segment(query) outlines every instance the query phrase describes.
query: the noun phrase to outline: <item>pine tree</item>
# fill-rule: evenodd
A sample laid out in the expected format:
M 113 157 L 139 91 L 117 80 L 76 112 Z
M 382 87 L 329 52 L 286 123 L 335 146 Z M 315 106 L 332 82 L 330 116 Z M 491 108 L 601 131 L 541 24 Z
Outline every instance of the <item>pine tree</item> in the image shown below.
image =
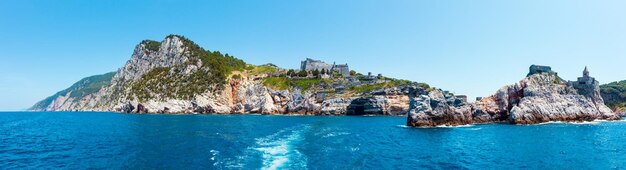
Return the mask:
M 302 70 L 299 72 L 298 71 L 298 76 L 301 77 L 306 77 L 308 74 L 306 71 Z
M 317 76 L 315 77 L 319 76 L 320 72 L 318 69 L 316 69 L 312 72 L 313 76 Z

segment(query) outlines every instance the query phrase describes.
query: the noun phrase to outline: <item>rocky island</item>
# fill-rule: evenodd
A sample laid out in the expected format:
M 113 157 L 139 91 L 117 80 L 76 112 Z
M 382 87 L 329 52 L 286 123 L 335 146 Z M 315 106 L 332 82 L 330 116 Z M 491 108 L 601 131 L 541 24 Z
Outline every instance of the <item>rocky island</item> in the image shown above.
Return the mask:
M 621 118 L 605 105 L 600 92 L 598 82 L 590 76 L 586 67 L 582 77 L 575 81 L 564 81 L 549 66 L 530 66 L 530 73 L 518 83 L 504 87 L 491 96 L 482 98 L 470 104 L 465 95 L 458 95 L 420 83 L 386 77 L 380 74 L 375 75 L 371 73 L 363 74 L 350 70 L 348 64 L 332 64 L 308 58 L 300 63 L 300 69 L 284 69 L 272 64 L 252 65 L 234 57 L 217 51 L 205 50 L 187 38 L 177 35 L 168 35 L 162 42 L 146 40 L 137 45 L 130 59 L 124 66 L 115 72 L 85 78 L 66 89 L 35 104 L 30 110 L 37 111 L 107 111 L 129 113 L 213 113 L 221 114 L 244 113 L 282 114 L 333 115 L 407 115 L 407 126 L 430 126 L 501 122 L 520 124 L 529 124 L 550 121 L 588 121 L 597 119 L 616 120 Z
M 605 105 L 600 93 L 598 81 L 589 76 L 589 71 L 585 68 L 582 76 L 576 81 L 566 81 L 559 77 L 550 67 L 533 65 L 527 76 L 516 84 L 505 86 L 489 97 L 482 98 L 473 103 L 453 102 L 455 98 L 449 98 L 437 91 L 420 94 L 412 97 L 406 125 L 413 126 L 463 125 L 465 124 L 503 122 L 515 124 L 532 124 L 553 121 L 591 121 L 599 119 L 604 120 L 620 120 L 620 117 Z

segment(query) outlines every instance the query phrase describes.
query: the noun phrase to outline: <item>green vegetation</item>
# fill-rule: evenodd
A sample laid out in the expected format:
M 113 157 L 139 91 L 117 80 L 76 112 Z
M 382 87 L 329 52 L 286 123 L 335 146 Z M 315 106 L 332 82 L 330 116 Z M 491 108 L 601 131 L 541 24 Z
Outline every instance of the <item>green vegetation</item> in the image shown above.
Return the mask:
M 241 80 L 242 78 L 243 77 L 239 74 L 234 74 L 234 76 L 233 74 L 231 78 L 234 80 Z
M 243 61 L 228 54 L 223 54 L 218 51 L 213 51 L 205 50 L 193 42 L 182 36 L 176 35 L 170 35 L 166 38 L 176 37 L 180 38 L 186 51 L 191 57 L 187 64 L 193 64 L 202 61 L 202 67 L 189 75 L 185 75 L 180 72 L 183 66 L 156 68 L 143 75 L 141 80 L 136 82 L 131 85 L 131 93 L 140 100 L 145 100 L 154 97 L 155 94 L 159 94 L 169 98 L 186 99 L 192 99 L 196 94 L 200 94 L 207 91 L 223 89 L 228 75 L 236 70 L 242 71 L 246 68 L 247 64 Z M 152 49 L 158 45 L 152 41 L 145 41 L 147 48 Z
M 382 89 L 386 87 L 385 83 L 380 83 L 376 84 L 368 84 L 356 86 L 350 87 L 349 90 L 356 93 L 364 93 L 371 92 L 375 90 Z
M 189 52 L 191 56 L 199 58 L 202 62 L 204 67 L 209 68 L 212 75 L 224 81 L 225 81 L 227 75 L 235 70 L 243 71 L 247 66 L 244 61 L 228 54 L 223 54 L 218 51 L 213 51 L 205 50 L 194 42 L 188 39 L 183 36 L 175 35 L 170 35 L 167 37 L 175 36 L 179 37 L 183 42 L 183 46 L 187 48 L 187 52 Z
M 553 83 L 556 84 L 561 84 L 562 83 L 560 78 L 558 76 L 554 79 Z
M 248 73 L 255 75 L 263 74 L 272 73 L 277 71 L 277 67 L 275 66 L 268 65 L 264 65 L 258 66 L 250 65 L 245 68 L 248 70 Z
M 290 85 L 291 84 L 289 79 L 285 77 L 267 77 L 263 79 L 262 82 L 264 86 L 269 87 L 273 89 L 280 90 L 285 90 L 289 89 Z
M 262 80 L 263 85 L 264 85 L 273 89 L 280 90 L 286 90 L 290 88 L 291 87 L 296 87 L 302 90 L 308 90 L 315 85 L 318 85 L 324 83 L 330 83 L 330 80 L 326 80 L 317 78 L 309 79 L 292 79 L 284 77 L 267 77 Z
M 417 86 L 425 89 L 430 89 L 431 87 L 426 83 L 418 83 Z
M 198 70 L 188 75 L 184 75 L 179 68 L 171 67 L 158 67 L 160 68 L 155 68 L 143 75 L 141 79 L 131 85 L 131 92 L 138 100 L 143 101 L 154 98 L 156 95 L 166 97 L 161 99 L 167 98 L 184 99 L 188 100 L 203 92 L 215 90 L 219 88 L 223 88 L 224 80 L 218 79 L 214 79 L 211 72 L 204 69 Z
M 610 84 L 605 84 L 600 86 L 601 95 L 605 101 L 605 104 L 615 110 L 620 111 L 626 110 L 626 80 L 621 81 L 609 83 Z
M 389 81 L 384 83 L 371 84 L 367 84 L 363 85 L 350 87 L 349 90 L 356 93 L 366 93 L 385 88 L 396 87 L 407 85 L 411 84 L 412 82 L 407 80 L 393 79 L 389 79 Z M 421 87 L 429 88 L 429 84 L 421 83 L 417 85 Z
M 299 88 L 303 90 L 307 90 L 310 89 L 313 85 L 317 85 L 327 81 L 324 80 L 319 78 L 315 78 L 313 79 L 298 79 L 292 80 L 292 84 L 291 85 Z
M 37 103 L 29 109 L 32 110 L 38 110 L 43 109 L 52 103 L 52 101 L 60 96 L 66 95 L 69 91 L 70 93 L 69 97 L 79 99 L 91 94 L 93 94 L 97 92 L 104 87 L 110 85 L 112 78 L 115 74 L 115 72 L 111 72 L 105 74 L 92 76 L 82 79 L 77 82 L 68 88 L 57 93 Z
M 357 74 L 358 73 L 354 70 L 350 70 L 349 73 L 351 76 L 356 76 Z
M 83 79 L 79 86 L 73 90 L 71 94 L 70 93 L 70 97 L 77 98 L 81 98 L 83 97 L 97 92 L 104 87 L 110 85 L 112 77 L 115 75 L 115 72 L 105 74 L 101 75 L 93 76 Z
M 160 48 L 161 43 L 157 41 L 149 40 L 145 40 L 141 42 L 141 44 L 145 44 L 145 48 L 152 51 L 158 51 Z
M 298 77 L 306 77 L 308 74 L 306 71 L 302 70 L 300 71 L 296 74 Z

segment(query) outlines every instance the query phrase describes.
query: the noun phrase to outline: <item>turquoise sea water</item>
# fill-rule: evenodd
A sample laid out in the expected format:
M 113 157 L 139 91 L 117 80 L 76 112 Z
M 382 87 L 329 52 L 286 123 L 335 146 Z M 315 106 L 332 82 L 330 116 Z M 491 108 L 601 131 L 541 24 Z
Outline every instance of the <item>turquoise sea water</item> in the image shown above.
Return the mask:
M 0 114 L 0 169 L 83 169 L 87 168 L 106 169 L 257 169 L 459 169 L 626 169 L 626 122 L 590 122 L 582 124 L 556 123 L 537 125 L 514 125 L 500 124 L 478 125 L 449 128 L 408 128 L 404 126 L 406 117 L 350 116 L 280 116 L 258 115 L 143 115 L 108 113 L 70 112 L 53 113 L 6 112 Z

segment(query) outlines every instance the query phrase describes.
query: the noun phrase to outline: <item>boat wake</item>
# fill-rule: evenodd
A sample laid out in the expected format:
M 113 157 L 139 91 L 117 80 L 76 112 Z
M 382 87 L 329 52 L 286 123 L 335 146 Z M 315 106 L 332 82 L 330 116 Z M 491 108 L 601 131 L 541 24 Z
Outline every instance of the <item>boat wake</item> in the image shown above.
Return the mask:
M 332 132 L 327 134 L 323 136 L 322 137 L 322 138 L 326 138 L 339 136 L 346 135 L 350 135 L 350 133 L 346 132 Z
M 262 169 L 278 169 L 282 168 L 297 169 L 306 169 L 307 160 L 306 156 L 299 151 L 296 145 L 304 140 L 303 135 L 311 127 L 307 126 L 297 126 L 291 128 L 283 129 L 271 135 L 261 138 L 256 138 L 256 145 L 250 148 L 251 149 L 260 153 L 262 157 L 263 166 Z

